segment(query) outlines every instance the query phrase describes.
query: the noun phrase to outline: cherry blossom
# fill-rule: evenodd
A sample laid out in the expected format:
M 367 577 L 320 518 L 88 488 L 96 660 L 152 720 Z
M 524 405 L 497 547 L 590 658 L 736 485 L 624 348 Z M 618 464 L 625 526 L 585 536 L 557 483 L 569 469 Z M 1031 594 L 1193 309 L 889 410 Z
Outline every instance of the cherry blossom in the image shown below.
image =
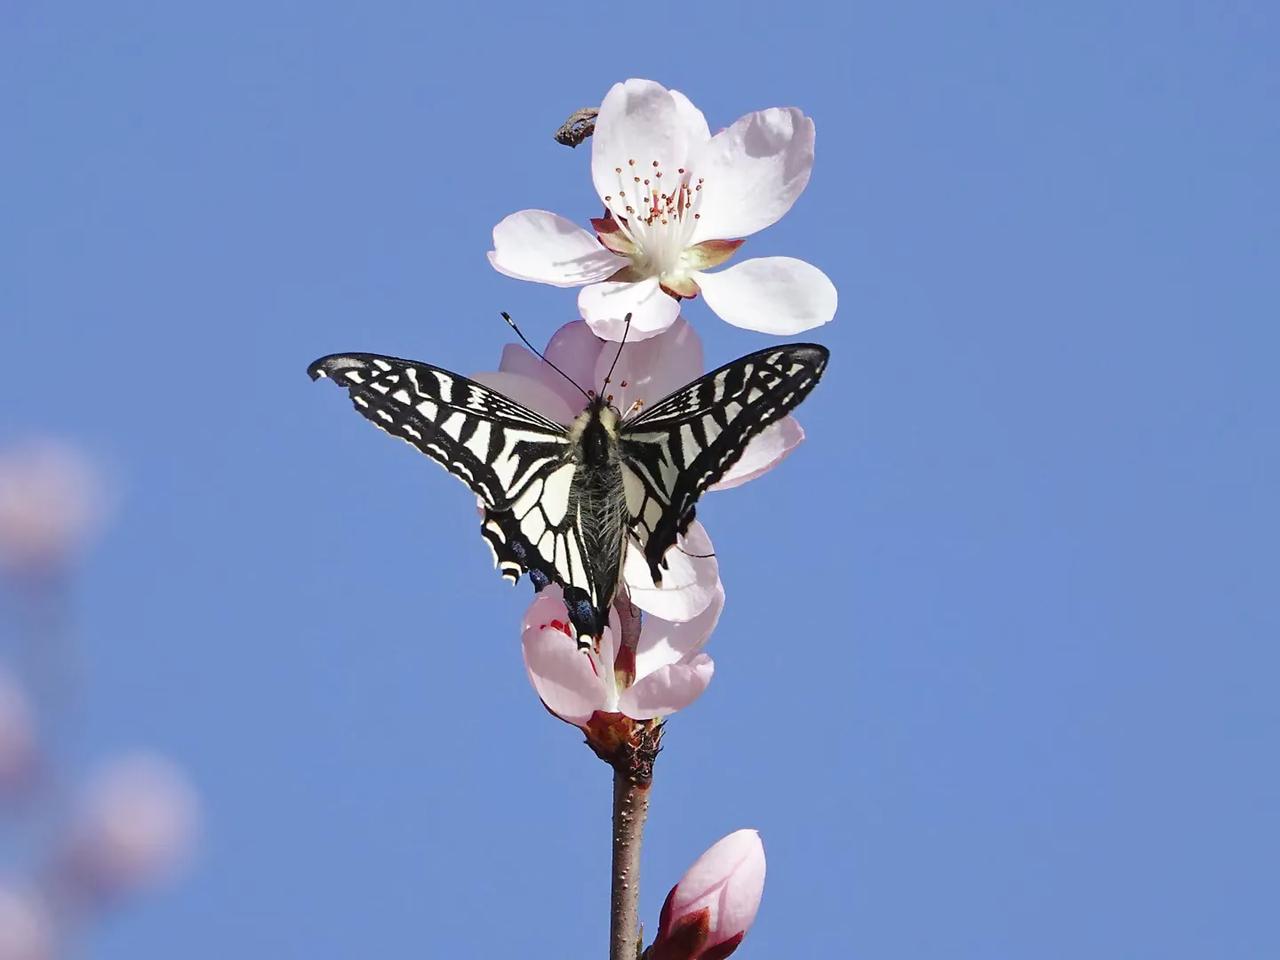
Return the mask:
M 602 217 L 591 220 L 595 234 L 565 218 L 544 210 L 525 210 L 508 216 L 494 227 L 490 263 L 504 275 L 561 287 L 580 287 L 578 308 L 597 336 L 619 341 L 627 314 L 633 316 L 629 339 L 653 338 L 677 321 L 681 300 L 701 294 L 712 311 L 736 326 L 781 335 L 798 333 L 831 321 L 837 306 L 836 288 L 820 269 L 789 256 L 751 259 L 716 273 L 708 272 L 731 258 L 746 237 L 775 223 L 789 210 L 808 183 L 814 156 L 814 122 L 797 108 L 773 108 L 749 113 L 712 137 L 705 117 L 684 95 L 650 80 L 634 79 L 613 85 L 601 105 L 592 142 L 592 179 L 605 209 Z
M 723 610 L 724 591 L 717 581 L 707 605 L 697 616 L 684 622 L 673 622 L 651 615 L 644 617 L 635 640 L 629 643 L 615 605 L 597 649 L 580 650 L 565 619 L 563 600 L 559 587 L 551 585 L 539 594 L 525 613 L 521 644 L 529 678 L 546 707 L 565 721 L 583 728 L 595 747 L 610 736 L 617 720 L 647 721 L 662 718 L 690 705 L 707 688 L 714 671 L 713 661 L 702 650 Z
M 106 498 L 98 472 L 85 456 L 73 447 L 53 440 L 38 440 L 15 446 L 0 452 L 0 563 L 20 571 L 39 573 L 58 568 L 75 554 L 95 530 L 104 512 Z
M 0 880 L 0 960 L 53 960 L 58 955 L 55 920 L 48 905 L 37 891 L 12 881 Z
M 194 842 L 199 816 L 196 794 L 180 770 L 163 758 L 139 753 L 117 759 L 100 770 L 89 783 L 65 855 L 70 884 L 88 897 L 112 896 L 151 884 L 168 874 L 187 857 Z
M 733 953 L 754 921 L 762 897 L 766 868 L 763 846 L 756 830 L 743 829 L 724 837 L 699 857 L 669 894 L 661 911 L 658 934 L 648 956 L 652 960 L 721 960 Z

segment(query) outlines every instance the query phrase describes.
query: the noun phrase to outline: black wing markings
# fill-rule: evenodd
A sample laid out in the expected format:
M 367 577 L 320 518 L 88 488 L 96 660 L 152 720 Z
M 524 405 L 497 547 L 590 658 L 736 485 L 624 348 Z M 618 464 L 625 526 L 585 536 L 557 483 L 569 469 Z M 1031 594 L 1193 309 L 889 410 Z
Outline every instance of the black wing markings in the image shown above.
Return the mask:
M 598 636 L 607 620 L 607 599 L 591 573 L 595 569 L 570 506 L 576 498 L 581 474 L 565 427 L 475 381 L 422 362 L 365 353 L 334 354 L 317 360 L 307 369 L 313 380 L 326 377 L 347 388 L 356 410 L 383 431 L 407 441 L 468 485 L 485 508 L 481 532 L 502 575 L 513 583 L 526 572 L 538 591 L 553 581 L 563 587 L 567 609 L 581 636 Z
M 737 359 L 701 377 L 624 422 L 620 430 L 624 485 L 632 535 L 643 549 L 655 583 L 660 583 L 663 557 L 694 518 L 696 500 L 740 459 L 751 439 L 795 408 L 813 388 L 824 371 L 830 352 L 817 344 L 793 344 L 762 350 Z

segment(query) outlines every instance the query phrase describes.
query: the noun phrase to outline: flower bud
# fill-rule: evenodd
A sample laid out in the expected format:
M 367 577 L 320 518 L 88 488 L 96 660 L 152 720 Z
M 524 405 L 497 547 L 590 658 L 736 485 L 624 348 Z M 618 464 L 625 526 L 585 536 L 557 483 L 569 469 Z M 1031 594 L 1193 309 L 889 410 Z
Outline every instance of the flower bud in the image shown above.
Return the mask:
M 756 830 L 743 829 L 724 837 L 704 853 L 670 892 L 662 909 L 658 934 L 648 956 L 653 960 L 722 960 L 735 950 L 754 920 L 762 897 L 766 868 L 763 846 Z

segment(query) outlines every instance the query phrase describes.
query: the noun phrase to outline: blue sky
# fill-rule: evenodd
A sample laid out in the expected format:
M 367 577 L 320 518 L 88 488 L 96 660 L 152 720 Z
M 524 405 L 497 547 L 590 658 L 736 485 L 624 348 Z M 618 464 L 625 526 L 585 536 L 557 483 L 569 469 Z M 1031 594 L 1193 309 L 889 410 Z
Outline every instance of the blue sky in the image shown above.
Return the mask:
M 492 575 L 466 491 L 305 379 L 307 361 L 338 349 L 412 355 L 467 372 L 495 365 L 509 310 L 537 340 L 574 315 L 572 295 L 499 277 L 484 262 L 492 225 L 513 210 L 540 206 L 583 220 L 595 212 L 585 150 L 567 151 L 549 137 L 564 116 L 627 76 L 651 77 L 687 92 L 716 127 L 765 105 L 800 105 L 817 121 L 817 165 L 808 191 L 782 223 L 749 241 L 751 255 L 792 254 L 822 266 L 841 290 L 837 320 L 816 334 L 834 355 L 827 378 L 801 411 L 809 443 L 771 476 L 705 503 L 729 599 L 711 648 L 719 669 L 707 696 L 672 723 L 656 781 L 642 905 L 650 926 L 668 887 L 699 851 L 733 828 L 759 827 L 770 859 L 764 906 L 741 957 L 1275 957 L 1274 886 L 1280 843 L 1277 443 L 1280 21 L 1269 3 L 562 5 L 560 13 L 504 4 L 96 3 L 7 2 L 0 14 L 0 333 L 5 365 L 0 440 L 47 433 L 78 439 L 114 468 L 123 495 L 115 521 L 84 567 L 75 595 L 89 681 L 76 752 L 87 758 L 142 744 L 179 758 L 205 797 L 206 843 L 184 883 L 117 913 L 91 940 L 91 957 L 601 956 L 606 935 L 609 771 L 536 704 L 520 665 L 517 624 L 529 595 Z M 770 342 L 721 323 L 697 302 L 688 310 L 716 364 Z

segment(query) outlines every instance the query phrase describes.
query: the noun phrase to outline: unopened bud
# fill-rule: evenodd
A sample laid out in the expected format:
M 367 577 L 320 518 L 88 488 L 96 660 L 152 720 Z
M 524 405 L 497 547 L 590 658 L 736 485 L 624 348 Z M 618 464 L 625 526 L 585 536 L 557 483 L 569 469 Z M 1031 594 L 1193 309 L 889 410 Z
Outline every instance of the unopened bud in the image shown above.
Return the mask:
M 729 835 L 717 842 L 696 861 L 669 894 L 662 909 L 657 937 L 648 955 L 653 960 L 722 960 L 735 950 L 754 921 L 762 897 L 766 868 L 763 846 L 756 831 L 744 829 Z

